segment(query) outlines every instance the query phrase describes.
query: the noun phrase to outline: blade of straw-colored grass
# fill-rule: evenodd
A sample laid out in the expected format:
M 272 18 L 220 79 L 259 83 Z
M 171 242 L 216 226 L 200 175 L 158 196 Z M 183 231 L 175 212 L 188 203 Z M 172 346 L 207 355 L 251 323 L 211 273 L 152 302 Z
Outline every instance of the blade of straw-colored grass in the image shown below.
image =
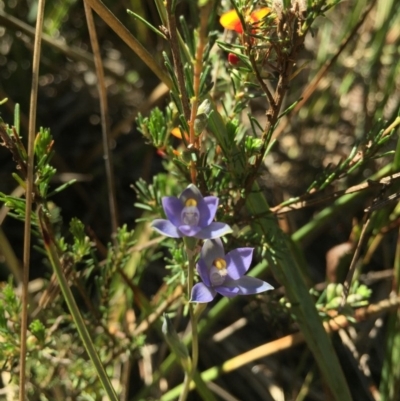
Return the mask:
M 231 372 L 247 364 L 266 357 L 273 355 L 284 350 L 289 349 L 306 341 L 303 332 L 298 332 L 267 343 L 253 349 L 230 359 L 221 365 L 210 368 L 203 372 L 201 376 L 204 382 L 213 381 L 223 374 Z M 324 323 L 323 328 L 327 334 L 334 332 L 358 322 L 375 317 L 390 310 L 398 308 L 400 304 L 400 297 L 384 300 L 376 304 L 373 304 L 355 311 L 354 320 L 349 320 L 345 315 L 339 315 Z M 165 393 L 160 399 L 160 401 L 171 401 L 177 398 L 181 390 L 182 384 Z M 192 381 L 191 389 L 195 388 Z
M 266 239 L 273 238 L 266 256 L 269 266 L 280 283 L 284 286 L 298 324 L 313 355 L 320 368 L 326 383 L 330 389 L 334 398 L 338 401 L 351 401 L 351 396 L 336 354 L 328 336 L 324 330 L 319 316 L 295 257 L 291 250 L 290 240 L 280 229 L 276 220 L 268 211 L 269 207 L 256 182 L 246 202 L 246 206 L 252 216 L 264 216 L 254 220 L 253 229 Z
M 152 56 L 115 16 L 100 0 L 86 0 L 91 7 L 103 20 L 140 58 L 155 74 L 155 75 L 170 88 L 172 85 L 170 79 L 166 73 L 161 68 Z
M 29 124 L 28 133 L 28 155 L 27 162 L 25 218 L 24 231 L 23 265 L 22 286 L 22 297 L 21 301 L 22 307 L 21 314 L 20 357 L 19 394 L 19 401 L 25 401 L 26 397 L 26 383 L 27 379 L 26 372 L 26 360 L 27 344 L 26 344 L 28 324 L 28 292 L 30 259 L 31 235 L 31 219 L 33 196 L 34 149 L 35 134 L 36 128 L 36 114 L 38 89 L 41 43 L 41 35 L 43 26 L 44 14 L 45 0 L 39 0 L 37 8 L 37 13 L 36 32 L 34 41 L 32 67 L 32 79 L 30 99 Z
M 64 298 L 70 312 L 86 351 L 90 358 L 98 375 L 100 381 L 110 401 L 119 401 L 114 389 L 98 355 L 84 321 L 81 315 L 65 276 L 60 262 L 56 246 L 51 234 L 51 228 L 42 210 L 39 210 L 39 224 L 45 248 L 51 264 L 56 275 Z
M 95 64 L 97 76 L 97 82 L 99 94 L 102 134 L 104 159 L 105 165 L 108 193 L 109 206 L 111 219 L 112 235 L 115 245 L 116 243 L 116 236 L 118 228 L 118 209 L 117 205 L 115 184 L 114 177 L 114 169 L 111 148 L 110 126 L 108 114 L 108 107 L 107 94 L 104 73 L 97 36 L 92 11 L 87 1 L 88 0 L 84 0 L 84 5 L 86 18 Z

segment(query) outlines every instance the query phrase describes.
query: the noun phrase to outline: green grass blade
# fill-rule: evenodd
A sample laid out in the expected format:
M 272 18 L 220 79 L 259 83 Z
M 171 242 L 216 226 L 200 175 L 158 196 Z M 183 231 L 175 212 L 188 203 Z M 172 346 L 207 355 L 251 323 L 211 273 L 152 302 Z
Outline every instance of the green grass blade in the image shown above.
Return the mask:
M 320 368 L 326 383 L 329 387 L 335 400 L 340 401 L 351 401 L 351 396 L 336 354 L 329 338 L 324 329 L 321 321 L 297 263 L 291 251 L 290 240 L 280 229 L 274 216 L 268 213 L 269 207 L 258 186 L 254 185 L 253 192 L 249 194 L 246 204 L 250 215 L 261 216 L 253 222 L 253 228 L 267 240 L 271 238 L 270 251 L 266 254 L 269 266 L 278 280 L 285 288 L 298 324 L 313 355 Z
M 47 220 L 43 213 L 40 213 L 40 226 L 45 248 L 50 262 L 56 275 L 59 284 L 66 303 L 70 312 L 86 351 L 90 358 L 98 375 L 98 377 L 110 401 L 118 401 L 118 397 L 114 389 L 96 350 L 86 326 L 64 274 L 61 266 L 57 249 L 49 230 Z

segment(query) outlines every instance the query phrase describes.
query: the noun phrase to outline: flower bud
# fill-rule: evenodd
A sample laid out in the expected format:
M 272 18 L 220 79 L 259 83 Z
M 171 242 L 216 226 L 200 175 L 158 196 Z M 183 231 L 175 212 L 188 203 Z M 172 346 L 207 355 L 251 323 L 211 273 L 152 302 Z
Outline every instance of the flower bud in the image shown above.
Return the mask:
M 336 296 L 336 288 L 337 284 L 333 283 L 329 283 L 326 288 L 326 295 L 327 303 L 328 303 L 333 300 Z
M 326 304 L 326 309 L 338 309 L 341 304 L 342 298 L 340 297 L 335 297 Z
M 235 54 L 233 53 L 229 53 L 228 56 L 228 62 L 233 65 L 237 65 L 240 61 L 239 57 Z
M 363 296 L 362 296 L 358 294 L 350 294 L 347 298 L 347 303 L 351 305 L 355 303 L 359 302 L 363 300 Z
M 363 284 L 361 284 L 358 288 L 356 292 L 357 294 L 366 299 L 369 298 L 372 292 L 370 288 Z
M 336 285 L 336 295 L 338 296 L 342 296 L 344 289 L 343 284 L 340 283 Z

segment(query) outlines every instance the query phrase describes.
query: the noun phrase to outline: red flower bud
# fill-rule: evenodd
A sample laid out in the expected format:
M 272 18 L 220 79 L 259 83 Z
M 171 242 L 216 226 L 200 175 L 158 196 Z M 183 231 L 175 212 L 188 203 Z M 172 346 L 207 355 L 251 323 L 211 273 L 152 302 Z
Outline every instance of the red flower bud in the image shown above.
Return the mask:
M 236 54 L 230 53 L 228 55 L 228 62 L 233 65 L 237 65 L 238 64 L 240 60 L 238 56 Z

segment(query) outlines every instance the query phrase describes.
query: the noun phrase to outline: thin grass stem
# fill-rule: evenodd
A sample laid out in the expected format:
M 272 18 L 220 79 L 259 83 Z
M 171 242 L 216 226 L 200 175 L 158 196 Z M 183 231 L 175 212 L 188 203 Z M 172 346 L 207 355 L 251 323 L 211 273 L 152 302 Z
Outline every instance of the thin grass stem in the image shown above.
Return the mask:
M 97 76 L 101 116 L 102 136 L 105 167 L 108 190 L 108 194 L 112 231 L 112 236 L 115 246 L 116 244 L 116 236 L 119 224 L 118 223 L 118 210 L 116 196 L 116 192 L 114 176 L 114 169 L 111 148 L 111 142 L 107 95 L 104 72 L 100 52 L 93 16 L 92 11 L 87 0 L 84 0 L 84 4 L 85 12 L 90 39 L 93 52 Z

